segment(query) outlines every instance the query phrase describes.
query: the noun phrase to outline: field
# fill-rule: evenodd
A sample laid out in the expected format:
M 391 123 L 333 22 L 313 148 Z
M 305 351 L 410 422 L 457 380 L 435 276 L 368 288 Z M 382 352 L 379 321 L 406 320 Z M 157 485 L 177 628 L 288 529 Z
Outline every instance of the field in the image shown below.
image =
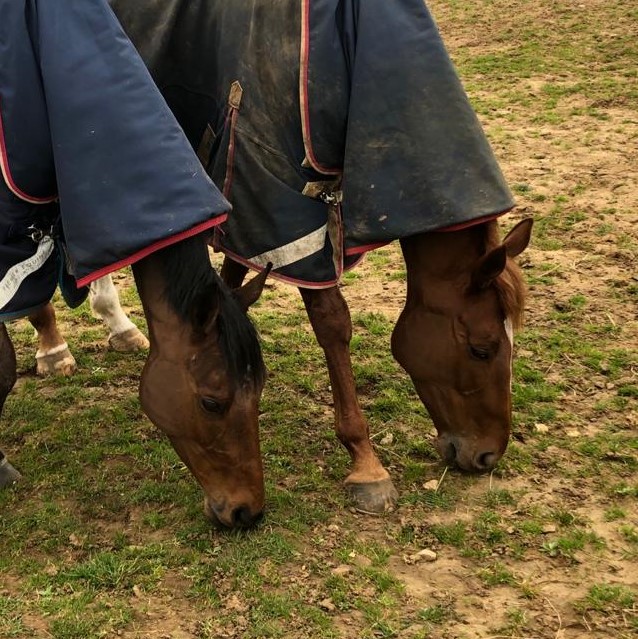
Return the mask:
M 237 534 L 211 530 L 202 513 L 202 494 L 167 442 L 141 412 L 135 388 L 145 358 L 107 351 L 104 331 L 85 306 L 71 312 L 57 302 L 63 329 L 81 368 L 73 379 L 37 379 L 33 373 L 35 345 L 31 328 L 23 321 L 10 326 L 19 355 L 19 381 L 3 412 L 1 443 L 26 480 L 0 495 L 0 637 L 74 639 L 356 638 L 457 639 L 627 639 L 638 636 L 638 3 L 626 0 L 432 0 L 429 4 L 519 204 L 502 222 L 504 231 L 524 216 L 535 217 L 534 237 L 521 262 L 530 291 L 525 326 L 517 337 L 514 392 L 514 434 L 506 455 L 492 475 L 471 476 L 441 465 L 431 444 L 432 425 L 407 378 L 389 354 L 389 337 L 403 298 L 405 273 L 397 246 L 380 249 L 344 278 L 343 291 L 350 303 L 356 332 L 352 346 L 359 392 L 380 455 L 401 493 L 399 509 L 381 518 L 352 512 L 341 489 L 349 460 L 332 433 L 331 395 L 323 360 L 295 290 L 271 283 L 252 313 L 260 329 L 270 375 L 263 398 L 261 422 L 268 509 L 265 523 L 254 532 Z M 124 304 L 142 328 L 145 324 L 129 272 L 117 276 Z M 434 561 L 419 560 L 417 553 L 425 548 L 437 554 Z

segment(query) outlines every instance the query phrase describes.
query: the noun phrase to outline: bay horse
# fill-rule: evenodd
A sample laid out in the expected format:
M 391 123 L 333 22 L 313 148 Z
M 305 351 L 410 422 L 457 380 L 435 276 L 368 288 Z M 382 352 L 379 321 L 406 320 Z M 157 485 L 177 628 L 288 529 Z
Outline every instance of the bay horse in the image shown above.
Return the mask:
M 267 271 L 237 291 L 230 291 L 211 266 L 205 236 L 198 235 L 159 251 L 133 265 L 133 272 L 150 333 L 150 351 L 140 379 L 140 397 L 143 409 L 153 423 L 162 430 L 204 490 L 206 514 L 215 522 L 230 527 L 248 527 L 260 520 L 264 506 L 263 476 L 258 437 L 258 406 L 265 375 L 257 333 L 244 311 L 259 297 Z M 15 352 L 5 325 L 0 323 L 0 410 L 16 380 Z M 0 485 L 8 484 L 20 477 L 0 452 Z
M 520 221 L 501 242 L 495 218 L 513 207 L 513 201 L 423 0 L 300 0 L 228 2 L 221 0 L 110 0 L 111 6 L 148 67 L 207 170 L 234 208 L 215 236 L 213 246 L 226 255 L 220 276 L 233 288 L 240 285 L 249 267 L 258 270 L 273 261 L 272 276 L 298 285 L 313 329 L 325 355 L 334 398 L 336 434 L 351 456 L 352 467 L 344 483 L 358 511 L 378 513 L 394 508 L 398 493 L 371 445 L 368 425 L 358 403 L 349 350 L 352 328 L 348 307 L 336 284 L 343 269 L 354 265 L 364 252 L 399 238 L 407 272 L 407 301 L 392 334 L 392 352 L 411 378 L 437 429 L 437 448 L 444 461 L 472 472 L 490 471 L 505 452 L 511 427 L 511 383 L 514 329 L 520 322 L 525 296 L 523 282 L 513 259 L 529 245 L 532 220 Z
M 150 351 L 141 375 L 139 391 L 143 410 L 164 433 L 204 490 L 206 514 L 216 523 L 233 528 L 252 526 L 261 519 L 264 506 L 264 484 L 258 432 L 258 404 L 266 376 L 258 337 L 246 311 L 261 293 L 268 269 L 236 291 L 231 291 L 210 264 L 207 244 L 211 230 L 225 218 L 229 204 L 205 174 L 193 150 L 105 1 L 87 0 L 80 3 L 51 3 L 46 0 L 0 0 L 0 41 L 6 54 L 0 69 L 0 253 L 1 257 L 0 410 L 16 380 L 16 355 L 4 322 L 46 305 L 58 283 L 82 286 L 124 265 L 131 265 L 150 333 Z M 12 484 L 20 475 L 0 452 L 0 486 Z M 68 299 L 76 299 L 67 288 Z

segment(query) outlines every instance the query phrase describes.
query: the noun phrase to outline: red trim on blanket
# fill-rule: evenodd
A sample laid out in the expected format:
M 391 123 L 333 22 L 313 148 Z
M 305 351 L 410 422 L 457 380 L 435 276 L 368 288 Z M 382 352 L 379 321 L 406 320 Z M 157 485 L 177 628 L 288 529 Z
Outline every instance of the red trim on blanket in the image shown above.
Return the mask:
M 110 273 L 135 263 L 140 260 L 145 258 L 157 251 L 199 234 L 226 221 L 228 214 L 226 213 L 222 215 L 195 226 L 187 230 L 159 241 L 141 250 L 126 258 L 95 271 L 84 277 L 78 279 L 76 283 L 78 288 L 89 285 L 92 282 Z
M 4 127 L 1 108 L 0 111 L 0 170 L 7 186 L 15 196 L 22 200 L 32 204 L 44 204 L 53 202 L 59 197 L 56 195 L 41 198 L 28 195 L 18 187 L 11 174 L 9 163 L 4 131 Z
M 271 271 L 269 276 L 280 281 L 299 287 L 311 289 L 322 289 L 334 287 L 338 284 L 341 272 L 336 279 L 325 282 L 317 283 L 293 278 Z M 221 246 L 215 250 L 222 253 L 234 261 L 258 272 L 262 271 L 264 267 L 256 264 L 240 256 Z
M 322 166 L 315 156 L 312 146 L 308 91 L 308 73 L 310 42 L 310 0 L 302 0 L 300 61 L 299 86 L 300 110 L 303 142 L 307 160 L 314 169 L 320 173 L 328 175 L 339 175 L 342 171 L 341 169 L 329 168 Z
M 345 255 L 350 256 L 363 254 L 376 249 L 387 245 L 391 243 L 390 241 L 386 241 L 377 243 L 355 247 L 352 247 L 345 250 Z
M 236 145 L 235 138 L 235 132 L 238 113 L 237 108 L 231 107 L 231 111 L 229 114 L 230 123 L 229 140 L 227 156 L 226 173 L 223 188 L 223 195 L 228 199 L 230 199 L 230 192 L 232 187 L 232 183 L 234 175 L 234 158 Z
M 498 213 L 488 215 L 465 222 L 438 229 L 432 232 L 450 232 L 462 230 L 480 224 L 495 220 L 506 213 L 512 210 L 515 207 L 511 207 Z

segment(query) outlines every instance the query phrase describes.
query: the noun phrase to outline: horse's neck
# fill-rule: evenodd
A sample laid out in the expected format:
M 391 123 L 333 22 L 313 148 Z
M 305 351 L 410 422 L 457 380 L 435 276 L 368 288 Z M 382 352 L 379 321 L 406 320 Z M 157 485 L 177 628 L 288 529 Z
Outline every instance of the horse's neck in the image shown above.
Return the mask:
M 412 303 L 428 303 L 446 294 L 451 294 L 456 288 L 460 289 L 468 282 L 472 268 L 484 250 L 485 234 L 482 230 L 470 228 L 457 231 L 425 233 L 401 239 L 401 247 L 406 265 L 407 277 L 407 302 Z

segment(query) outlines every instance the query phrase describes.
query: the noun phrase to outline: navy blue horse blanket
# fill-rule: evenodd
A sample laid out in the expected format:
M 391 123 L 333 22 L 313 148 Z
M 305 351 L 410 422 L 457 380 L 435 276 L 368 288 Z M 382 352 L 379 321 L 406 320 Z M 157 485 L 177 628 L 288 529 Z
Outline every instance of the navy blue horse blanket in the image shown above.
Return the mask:
M 61 273 L 69 272 L 74 278 L 66 291 L 71 302 L 79 303 L 86 291 L 76 289 L 121 266 L 130 264 L 165 246 L 223 222 L 230 206 L 204 171 L 191 146 L 141 60 L 105 0 L 0 0 L 0 164 L 3 179 L 0 183 L 0 321 L 26 314 L 50 300 Z
M 471 223 L 503 213 L 514 205 L 491 149 L 464 92 L 432 18 L 422 0 L 111 0 L 112 6 L 200 155 L 211 176 L 234 207 L 226 222 L 216 232 L 216 246 L 233 258 L 257 269 L 272 261 L 275 275 L 304 286 L 333 286 L 343 270 L 368 249 L 409 235 Z

